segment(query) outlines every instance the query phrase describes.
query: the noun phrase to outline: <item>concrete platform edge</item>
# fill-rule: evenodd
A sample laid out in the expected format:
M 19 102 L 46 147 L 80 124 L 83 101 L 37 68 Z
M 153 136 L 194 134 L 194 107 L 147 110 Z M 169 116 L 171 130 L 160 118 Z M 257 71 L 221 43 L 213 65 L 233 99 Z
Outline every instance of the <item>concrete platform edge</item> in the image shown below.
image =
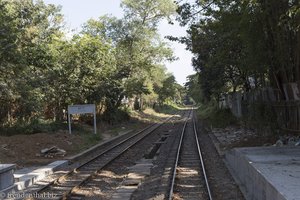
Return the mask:
M 4 190 L 0 191 L 0 193 L 8 194 L 8 193 L 20 191 L 32 185 L 37 181 L 42 179 L 49 175 L 53 174 L 54 172 L 59 170 L 67 166 L 69 161 L 67 160 L 57 160 L 59 161 L 55 161 L 47 165 L 40 168 L 34 170 L 28 173 L 23 175 L 21 173 L 18 177 L 18 181 L 14 183 L 11 187 L 5 188 Z
M 233 168 L 230 165 L 226 160 L 224 157 L 223 161 L 225 164 L 227 168 L 235 182 L 238 186 L 239 188 L 246 200 L 251 200 L 251 198 L 249 194 L 247 192 L 245 185 L 243 185 L 237 176 L 234 172 Z
M 244 148 L 236 148 L 229 151 L 225 154 L 225 162 L 230 172 L 238 184 L 244 196 L 248 200 L 262 200 L 266 199 L 279 200 L 286 200 L 286 198 L 268 181 L 264 175 L 259 172 L 245 156 L 238 151 Z
M 225 153 L 222 151 L 221 151 L 220 147 L 220 143 L 216 136 L 212 133 L 208 134 L 210 138 L 211 139 L 213 144 L 214 144 L 214 146 L 217 151 L 219 155 L 219 156 L 224 157 Z

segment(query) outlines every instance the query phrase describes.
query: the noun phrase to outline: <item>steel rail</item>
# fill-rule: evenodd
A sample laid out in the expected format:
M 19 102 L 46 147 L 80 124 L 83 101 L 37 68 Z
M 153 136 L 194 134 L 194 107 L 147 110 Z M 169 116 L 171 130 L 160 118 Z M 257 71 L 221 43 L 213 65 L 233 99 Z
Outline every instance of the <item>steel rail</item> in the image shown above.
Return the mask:
M 74 175 L 76 176 L 76 173 L 86 166 L 87 166 L 107 153 L 110 152 L 126 142 L 127 142 L 145 132 L 150 129 L 149 133 L 147 133 L 136 141 L 128 146 L 116 155 L 109 160 L 101 167 L 94 171 L 88 173 L 90 174 L 74 186 L 68 190 L 64 192 L 63 193 L 58 199 L 64 199 L 72 192 L 83 184 L 102 169 L 120 156 L 133 146 L 149 135 L 161 126 L 173 118 L 175 116 L 172 116 L 167 119 L 161 123 L 155 123 L 139 131 L 133 135 L 123 140 L 115 145 L 114 145 L 108 149 L 102 152 L 98 155 L 87 161 L 74 169 L 74 170 L 70 171 L 62 176 L 61 176 L 50 182 L 46 185 L 34 192 L 37 193 L 41 193 L 58 183 L 60 183 L 62 179 L 63 180 Z M 154 129 L 150 130 L 153 126 Z M 158 125 L 155 127 L 154 127 L 155 125 Z M 84 174 L 84 169 L 83 172 Z
M 84 179 L 78 184 L 74 187 L 66 194 L 60 199 L 63 199 L 68 195 L 72 193 L 73 191 L 77 189 L 81 186 L 87 181 L 94 175 L 95 175 L 101 170 L 115 160 L 120 156 L 123 154 L 133 146 L 135 145 L 149 135 L 154 131 L 160 127 L 163 123 L 161 124 L 158 125 L 160 126 L 154 127 L 156 128 L 152 130 L 144 136 L 140 138 L 136 141 L 130 145 L 128 146 L 115 156 L 110 160 L 106 162 L 103 166 L 95 171 L 89 176 Z
M 139 131 L 133 135 L 127 138 L 126 138 L 115 145 L 105 150 L 99 154 L 95 156 L 87 161 L 81 164 L 72 170 L 48 183 L 49 184 L 45 185 L 37 190 L 36 193 L 40 193 L 44 190 L 45 190 L 52 185 L 58 182 L 62 179 L 66 178 L 67 176 L 71 175 L 77 171 L 81 168 L 87 165 L 95 160 L 109 151 L 115 148 L 121 144 L 126 142 L 127 141 L 131 139 L 131 138 L 136 136 L 144 131 L 148 130 L 149 129 L 156 124 L 152 124 L 143 129 Z
M 189 115 L 186 120 L 182 129 L 180 139 L 177 150 L 175 164 L 174 163 L 174 168 L 172 174 L 171 187 L 170 185 L 169 198 L 167 199 L 172 200 L 174 188 L 176 175 L 176 172 L 179 160 L 181 147 L 182 145 L 183 138 L 186 128 L 187 123 L 189 119 L 190 115 L 192 111 L 190 111 Z
M 187 120 L 186 120 L 181 133 L 180 139 L 177 150 L 175 163 L 174 166 L 170 188 L 169 194 L 168 196 L 168 200 L 172 200 L 173 196 L 174 189 L 175 183 L 176 173 L 180 156 L 181 146 L 182 148 L 183 139 L 186 128 L 186 126 L 190 117 L 190 115 Z M 209 185 L 208 180 L 206 173 L 205 166 L 201 150 L 197 134 L 196 124 L 193 116 L 193 112 L 194 108 L 192 108 L 190 114 L 192 113 L 192 117 L 194 134 L 197 146 L 197 149 L 199 158 L 201 165 L 202 170 L 205 181 L 205 183 L 209 198 L 209 200 L 212 200 L 212 197 Z
M 197 129 L 195 119 L 194 121 L 194 117 L 192 118 L 193 124 L 194 133 L 196 140 L 196 141 L 199 157 L 201 163 L 203 175 L 204 177 L 207 190 L 209 198 L 209 200 L 213 200 L 211 193 L 211 192 L 207 176 L 204 162 L 201 149 L 199 142 Z

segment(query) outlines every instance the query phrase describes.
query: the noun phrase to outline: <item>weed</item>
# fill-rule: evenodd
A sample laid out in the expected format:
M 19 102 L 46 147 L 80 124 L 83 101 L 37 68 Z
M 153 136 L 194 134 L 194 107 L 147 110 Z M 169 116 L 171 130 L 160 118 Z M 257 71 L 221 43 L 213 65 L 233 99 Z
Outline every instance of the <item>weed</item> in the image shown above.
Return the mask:
M 0 131 L 1 135 L 9 136 L 19 134 L 32 134 L 44 132 L 50 132 L 48 133 L 54 132 L 61 129 L 67 129 L 67 124 L 62 122 L 57 122 L 48 120 L 40 119 L 33 119 L 32 121 L 28 122 L 23 122 L 21 121 L 16 123 L 12 126 L 5 126 L 0 128 Z
M 179 107 L 179 105 L 173 103 L 169 103 L 167 104 L 162 105 L 158 105 L 153 109 L 157 112 L 160 113 L 169 114 L 173 114 L 177 112 L 177 111 L 181 109 L 181 107 Z

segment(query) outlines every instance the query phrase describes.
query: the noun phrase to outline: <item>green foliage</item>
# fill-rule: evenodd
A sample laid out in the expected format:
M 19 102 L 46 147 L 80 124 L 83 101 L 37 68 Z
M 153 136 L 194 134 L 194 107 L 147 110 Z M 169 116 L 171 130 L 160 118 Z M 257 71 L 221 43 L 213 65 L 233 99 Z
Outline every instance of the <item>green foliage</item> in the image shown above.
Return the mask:
M 157 32 L 157 22 L 162 19 L 169 16 L 175 12 L 175 4 L 171 1 L 166 0 L 157 2 L 152 0 L 140 1 L 133 0 L 131 1 L 123 1 L 122 6 L 126 13 L 124 19 L 118 19 L 108 16 L 101 17 L 97 20 L 90 20 L 84 27 L 84 33 L 95 35 L 100 35 L 104 38 L 110 38 L 111 42 L 115 49 L 116 68 L 114 79 L 118 89 L 117 94 L 112 96 L 106 101 L 110 101 L 109 108 L 115 109 L 120 106 L 120 102 L 124 97 L 136 99 L 140 99 L 140 102 L 135 101 L 134 108 L 143 109 L 143 104 L 147 105 L 155 102 L 158 97 L 156 88 L 161 86 L 167 76 L 165 70 L 161 67 L 161 63 L 166 60 L 170 60 L 174 59 L 171 50 L 165 42 L 162 42 Z
M 58 14 L 59 8 L 52 6 L 46 6 L 42 1 L 34 2 L 29 0 L 23 1 L 19 0 L 13 1 L 6 1 L 0 0 L 0 26 L 1 31 L 0 36 L 1 45 L 0 54 L 0 100 L 2 107 L 0 110 L 0 123 L 9 125 L 16 121 L 27 119 L 36 115 L 41 107 L 41 99 L 40 88 L 36 88 L 39 84 L 36 77 L 38 77 L 37 68 L 45 66 L 48 62 L 46 59 L 47 55 L 46 50 L 46 44 L 51 38 L 50 36 L 58 32 L 61 15 Z
M 194 74 L 187 77 L 187 83 L 186 81 L 185 86 L 187 91 L 187 95 L 188 95 L 197 103 L 204 103 L 205 101 L 205 99 L 202 93 L 203 93 L 199 83 L 199 76 L 198 74 Z
M 226 127 L 230 125 L 234 125 L 238 123 L 238 121 L 236 117 L 234 116 L 230 110 L 231 109 L 218 109 L 218 108 L 215 102 L 212 101 L 206 104 L 201 104 L 198 109 L 198 114 L 199 118 L 205 121 L 207 126 L 210 127 L 218 128 L 222 128 Z
M 155 106 L 154 110 L 159 113 L 169 114 L 173 114 L 176 113 L 181 109 L 177 104 L 173 103 L 168 103 L 166 104 Z
M 111 110 L 106 109 L 102 116 L 102 118 L 105 122 L 106 121 L 111 124 L 123 122 L 121 121 L 128 121 L 130 118 L 130 116 L 127 110 L 123 109 Z
M 99 134 L 83 133 L 88 135 L 85 138 L 86 142 L 85 140 L 85 145 L 82 147 L 81 148 L 83 149 L 87 147 L 89 147 L 95 145 L 100 141 L 102 140 L 101 135 Z
M 273 106 L 262 102 L 258 103 L 254 103 L 248 104 L 245 101 L 243 107 L 244 108 L 244 112 L 247 113 L 243 118 L 242 120 L 243 120 L 246 126 L 255 127 L 258 131 L 265 132 L 264 134 L 266 133 L 268 129 L 266 128 L 271 128 L 274 134 L 274 130 L 279 128 L 277 123 L 276 114 L 276 113 Z
M 0 128 L 1 135 L 10 136 L 17 134 L 26 134 L 45 133 L 52 133 L 57 131 L 58 130 L 67 130 L 68 128 L 67 123 L 49 121 L 49 120 L 38 119 L 34 119 L 27 123 L 25 122 L 19 122 L 17 123 L 13 126 L 4 126 Z
M 169 18 L 170 16 L 174 14 L 177 7 L 175 3 L 173 1 L 167 0 L 123 0 L 121 6 L 123 7 L 126 14 L 126 18 L 128 18 L 136 22 L 140 22 L 140 23 L 149 25 L 151 27 L 156 27 L 159 20 L 165 18 L 165 17 Z
M 112 123 L 128 119 L 128 114 L 122 107 L 122 100 L 138 98 L 141 110 L 146 105 L 150 105 L 159 100 L 164 101 L 169 98 L 175 101 L 181 98 L 180 94 L 184 92 L 182 88 L 166 72 L 163 65 L 165 61 L 174 59 L 173 53 L 167 43 L 163 42 L 158 33 L 157 28 L 159 21 L 163 19 L 168 19 L 175 13 L 176 5 L 170 0 L 145 0 L 141 1 L 133 0 L 123 0 L 122 6 L 126 14 L 121 20 L 110 16 L 100 16 L 98 20 L 89 20 L 83 27 L 83 31 L 70 37 L 65 36 L 63 22 L 63 16 L 60 11 L 61 8 L 53 5 L 47 5 L 41 0 L 16 0 L 12 1 L 0 0 L 0 105 L 0 127 L 7 129 L 6 133 L 15 128 L 14 132 L 34 133 L 45 130 L 41 126 L 51 129 L 52 126 L 34 119 L 44 119 L 60 123 L 64 121 L 68 105 L 92 103 L 96 104 L 101 118 Z M 162 88 L 159 95 L 154 88 Z
M 94 134 L 92 129 L 88 129 L 83 127 L 78 124 L 74 124 L 74 130 L 72 133 L 72 134 L 76 134 L 80 135 L 81 138 L 83 142 L 79 145 L 76 146 L 76 147 L 78 151 L 82 151 L 87 149 L 97 144 L 103 139 L 101 134 L 97 133 L 98 134 Z M 73 129 L 73 126 L 72 127 Z
M 158 98 L 160 105 L 164 105 L 163 104 L 167 99 L 171 99 L 175 97 L 176 91 L 176 87 L 175 82 L 176 84 L 175 77 L 172 75 L 171 75 L 165 79 L 162 83 L 162 86 L 160 87 L 156 87 L 155 90 L 158 95 Z
M 193 64 L 199 75 L 199 83 L 201 86 L 201 93 L 208 101 L 211 98 L 217 98 L 223 93 L 239 90 L 247 91 L 254 87 L 262 87 L 269 85 L 279 89 L 284 96 L 283 88 L 285 83 L 300 81 L 300 61 L 299 57 L 300 53 L 299 44 L 300 29 L 299 10 L 300 6 L 298 0 L 286 1 L 264 0 L 253 1 L 249 0 L 243 1 L 236 1 L 218 0 L 216 1 L 198 1 L 194 3 L 178 3 L 179 7 L 176 11 L 181 15 L 178 19 L 182 25 L 188 25 L 188 36 L 184 38 L 176 38 L 170 37 L 171 40 L 178 40 L 183 43 L 194 53 Z M 252 85 L 249 83 L 252 79 Z

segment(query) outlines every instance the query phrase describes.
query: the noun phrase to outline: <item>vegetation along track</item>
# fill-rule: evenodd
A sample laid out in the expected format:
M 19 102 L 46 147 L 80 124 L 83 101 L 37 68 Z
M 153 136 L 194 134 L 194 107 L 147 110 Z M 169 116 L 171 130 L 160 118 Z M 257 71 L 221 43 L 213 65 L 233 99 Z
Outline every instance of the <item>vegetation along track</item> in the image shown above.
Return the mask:
M 174 199 L 183 199 L 190 200 L 207 199 L 212 200 L 211 194 L 205 170 L 204 162 L 203 162 L 201 150 L 198 139 L 197 134 L 196 126 L 195 122 L 193 118 L 193 108 L 189 117 L 185 123 L 184 127 L 183 127 L 178 148 L 175 162 L 171 176 L 170 188 L 169 195 L 169 200 Z
M 111 163 L 121 155 L 129 149 L 141 141 L 148 136 L 163 124 L 170 120 L 173 117 L 171 117 L 161 123 L 149 126 L 135 134 L 121 141 L 102 152 L 98 155 L 84 163 L 80 165 L 73 170 L 66 173 L 62 173 L 59 177 L 49 183 L 44 185 L 43 187 L 36 190 L 32 190 L 37 196 L 48 193 L 52 195 L 49 199 L 69 199 L 68 196 L 73 191 L 89 180 L 92 179 L 94 175 L 106 166 Z

